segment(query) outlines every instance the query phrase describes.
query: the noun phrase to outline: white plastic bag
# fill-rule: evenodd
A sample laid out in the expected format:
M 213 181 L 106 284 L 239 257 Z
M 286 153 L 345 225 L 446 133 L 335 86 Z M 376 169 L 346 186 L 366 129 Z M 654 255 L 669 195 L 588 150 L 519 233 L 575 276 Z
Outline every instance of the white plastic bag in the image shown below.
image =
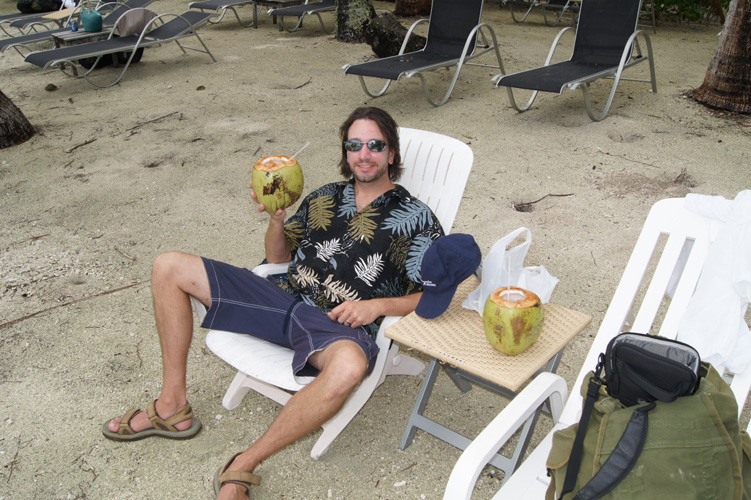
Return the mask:
M 531 245 L 532 238 L 530 230 L 525 227 L 521 227 L 497 240 L 477 272 L 481 279 L 481 283 L 479 287 L 469 293 L 468 298 L 462 304 L 464 308 L 475 310 L 482 316 L 485 303 L 490 293 L 499 288 L 507 286 L 514 286 L 533 291 L 544 304 L 549 301 L 553 291 L 559 280 L 551 275 L 543 266 L 529 267 L 524 268 L 524 261 Z M 525 241 L 511 248 L 507 247 L 520 235 L 525 235 Z

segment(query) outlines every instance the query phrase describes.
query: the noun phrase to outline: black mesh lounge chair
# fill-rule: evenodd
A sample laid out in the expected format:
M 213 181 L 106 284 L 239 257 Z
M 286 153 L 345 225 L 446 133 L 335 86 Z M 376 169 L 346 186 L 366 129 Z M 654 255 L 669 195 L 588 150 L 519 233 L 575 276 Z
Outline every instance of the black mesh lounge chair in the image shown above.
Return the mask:
M 509 5 L 513 21 L 517 23 L 521 23 L 525 21 L 529 15 L 535 8 L 539 7 L 542 11 L 545 24 L 549 26 L 556 26 L 566 15 L 570 24 L 574 23 L 577 17 L 579 10 L 579 0 L 502 0 L 501 5 Z M 521 18 L 517 18 L 518 13 L 514 7 L 523 11 Z
M 651 27 L 654 33 L 656 34 L 656 27 L 655 4 L 655 0 L 643 0 L 642 3 L 640 15 L 640 21 L 639 26 L 647 27 Z M 644 19 L 645 17 L 650 19 L 647 23 Z
M 219 23 L 223 20 L 227 10 L 231 10 L 234 14 L 239 24 L 244 27 L 257 27 L 257 8 L 253 0 L 203 0 L 205 1 L 192 2 L 187 5 L 192 9 L 197 9 L 202 12 L 211 11 L 221 13 L 217 19 L 211 19 L 209 22 L 213 24 Z M 236 9 L 247 5 L 251 5 L 253 10 L 253 21 L 249 23 L 243 22 Z
M 10 37 L 18 35 L 18 30 L 8 30 L 11 24 L 19 20 L 26 19 L 34 19 L 40 17 L 39 13 L 19 13 L 7 14 L 0 17 L 0 29 L 5 35 Z
M 573 89 L 582 88 L 587 112 L 592 121 L 600 121 L 608 114 L 619 82 L 623 80 L 651 83 L 652 91 L 656 93 L 656 80 L 651 42 L 648 34 L 636 29 L 640 8 L 640 0 L 583 0 L 571 58 L 567 61 L 550 64 L 561 36 L 572 27 L 564 28 L 554 40 L 544 66 L 534 69 L 509 75 L 499 75 L 494 78 L 497 86 L 506 86 L 512 107 L 520 112 L 528 110 L 539 91 L 561 93 L 566 88 Z M 599 115 L 593 110 L 589 89 L 591 83 L 602 78 L 614 79 L 612 87 L 603 110 Z M 624 70 L 643 61 L 649 61 L 650 79 L 622 78 Z M 511 88 L 534 90 L 526 106 L 518 107 Z M 642 53 L 637 38 L 639 34 L 644 39 L 648 55 Z
M 69 28 L 58 28 L 52 30 L 37 32 L 10 38 L 0 39 L 0 53 L 4 52 L 6 49 L 13 48 L 22 56 L 32 51 L 32 46 L 40 42 L 53 41 L 53 36 L 69 30 Z M 105 14 L 102 21 L 102 29 L 106 31 L 112 29 L 119 18 L 127 11 L 134 8 L 143 8 L 150 4 L 155 0 L 127 0 L 122 3 L 114 3 L 102 4 L 99 8 L 103 10 L 109 8 L 110 12 Z
M 221 22 L 226 14 L 227 10 L 231 10 L 234 14 L 239 24 L 244 27 L 258 27 L 258 12 L 260 6 L 279 7 L 302 4 L 305 0 L 203 0 L 189 3 L 188 7 L 192 9 L 197 9 L 203 12 L 207 11 L 220 12 L 219 18 L 208 21 L 213 24 Z M 247 23 L 242 21 L 236 9 L 247 4 L 252 6 L 253 19 L 251 23 Z M 273 20 L 276 24 L 276 15 Z
M 43 68 L 56 67 L 73 77 L 84 78 L 92 84 L 101 88 L 113 86 L 120 81 L 140 49 L 175 41 L 184 53 L 189 49 L 208 54 L 212 60 L 217 61 L 197 32 L 198 28 L 207 23 L 212 14 L 194 11 L 188 11 L 181 14 L 166 14 L 158 15 L 146 9 L 131 9 L 118 20 L 108 39 L 46 51 L 32 52 L 24 60 Z M 114 56 L 124 52 L 130 54 L 115 79 L 109 83 L 101 84 L 89 77 L 92 71 L 98 67 L 99 60 L 106 55 Z M 144 12 L 149 14 L 142 26 L 134 26 L 136 34 L 129 34 L 126 30 L 123 36 L 115 36 L 122 26 L 129 23 L 134 16 L 143 15 Z M 188 47 L 182 44 L 179 40 L 190 36 L 196 37 L 203 48 Z M 89 69 L 82 67 L 77 61 L 89 58 L 96 58 Z
M 25 13 L 17 12 L 0 16 L 0 30 L 6 35 L 10 37 L 16 36 L 19 34 L 25 34 L 23 29 L 26 24 L 38 22 L 46 24 L 52 24 L 54 21 L 48 19 L 44 19 L 43 16 L 58 11 L 53 11 L 51 12 L 45 12 L 41 13 L 37 12 L 33 13 Z M 14 30 L 9 31 L 10 26 L 14 28 Z M 65 8 L 61 5 L 60 9 L 61 11 Z
M 327 12 L 334 11 L 336 6 L 336 0 L 323 0 L 319 2 L 309 3 L 301 5 L 278 8 L 269 10 L 269 14 L 278 17 L 280 26 L 280 30 L 286 30 L 291 33 L 296 31 L 302 26 L 305 15 L 315 15 L 317 16 L 323 30 L 327 33 L 332 34 L 335 30 L 335 25 L 331 30 L 327 30 L 326 26 L 321 15 L 322 12 Z M 298 17 L 298 22 L 292 29 L 284 24 L 284 16 L 289 17 Z
M 416 76 L 420 78 L 427 99 L 434 106 L 439 106 L 445 103 L 451 95 L 463 65 L 467 64 L 498 68 L 503 75 L 504 70 L 494 31 L 489 25 L 480 22 L 484 0 L 434 0 L 431 9 L 426 45 L 419 51 L 404 53 L 410 36 L 416 26 L 426 19 L 419 20 L 410 27 L 398 55 L 358 64 L 350 64 L 343 67 L 346 74 L 358 75 L 364 91 L 371 97 L 377 97 L 383 95 L 392 81 L 399 81 L 403 76 L 409 78 Z M 443 98 L 437 102 L 432 98 L 423 73 L 441 68 L 456 66 L 450 85 Z M 466 62 L 494 50 L 498 65 L 492 65 Z M 374 77 L 388 80 L 378 92 L 371 92 L 366 85 L 364 77 Z M 491 43 L 485 33 L 490 35 Z M 483 41 L 479 44 L 478 37 Z
M 13 20 L 8 25 L 9 27 L 18 30 L 19 33 L 26 34 L 36 31 L 41 27 L 43 31 L 51 29 L 55 26 L 60 27 L 65 27 L 73 16 L 78 14 L 78 8 L 75 9 L 71 8 L 69 14 L 56 20 L 43 17 L 52 12 L 38 13 L 31 17 L 25 17 Z M 62 15 L 67 9 L 61 8 Z

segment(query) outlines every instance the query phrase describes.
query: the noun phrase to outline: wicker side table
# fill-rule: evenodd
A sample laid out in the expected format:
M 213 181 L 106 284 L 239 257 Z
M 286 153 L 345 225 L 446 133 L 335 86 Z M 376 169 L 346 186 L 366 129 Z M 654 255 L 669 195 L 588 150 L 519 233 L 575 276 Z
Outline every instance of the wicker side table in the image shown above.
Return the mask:
M 450 306 L 440 317 L 428 320 L 411 313 L 386 330 L 385 335 L 406 347 L 426 354 L 432 358 L 400 445 L 402 450 L 411 444 L 418 428 L 464 451 L 471 440 L 423 415 L 438 374 L 442 368 L 456 385 L 465 393 L 475 384 L 512 399 L 524 383 L 541 371 L 555 372 L 566 345 L 591 322 L 591 316 L 551 303 L 545 304 L 545 319 L 540 338 L 529 348 L 517 356 L 507 356 L 495 350 L 486 339 L 481 318 L 476 311 L 464 309 L 461 305 L 471 291 L 479 285 L 479 280 L 473 276 L 460 285 Z M 497 453 L 490 463 L 508 474 L 514 470 L 526 447 L 539 415 L 535 414 L 527 423 L 511 458 Z

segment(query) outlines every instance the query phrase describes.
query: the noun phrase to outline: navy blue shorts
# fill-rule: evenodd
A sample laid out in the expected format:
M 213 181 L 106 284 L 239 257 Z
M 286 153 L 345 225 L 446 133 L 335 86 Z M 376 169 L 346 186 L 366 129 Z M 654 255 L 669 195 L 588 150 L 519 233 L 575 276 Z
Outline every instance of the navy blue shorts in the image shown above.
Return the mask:
M 202 257 L 210 284 L 211 304 L 201 325 L 205 328 L 247 334 L 294 350 L 293 371 L 297 376 L 316 376 L 319 370 L 306 362 L 313 353 L 323 350 L 335 341 L 350 340 L 357 343 L 363 350 L 368 360 L 368 374 L 372 371 L 379 348 L 364 327 L 353 328 L 332 320 L 319 308 L 305 303 L 278 287 L 272 282 L 255 274 L 250 270 Z

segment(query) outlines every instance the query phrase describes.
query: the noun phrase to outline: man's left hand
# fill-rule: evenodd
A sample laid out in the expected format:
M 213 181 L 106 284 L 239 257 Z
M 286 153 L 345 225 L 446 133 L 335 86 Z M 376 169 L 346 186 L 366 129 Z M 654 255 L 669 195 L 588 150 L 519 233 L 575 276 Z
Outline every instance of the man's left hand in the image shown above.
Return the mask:
M 328 314 L 329 318 L 342 324 L 355 328 L 372 323 L 381 315 L 376 304 L 373 300 L 364 300 L 362 301 L 346 301 L 332 309 Z

